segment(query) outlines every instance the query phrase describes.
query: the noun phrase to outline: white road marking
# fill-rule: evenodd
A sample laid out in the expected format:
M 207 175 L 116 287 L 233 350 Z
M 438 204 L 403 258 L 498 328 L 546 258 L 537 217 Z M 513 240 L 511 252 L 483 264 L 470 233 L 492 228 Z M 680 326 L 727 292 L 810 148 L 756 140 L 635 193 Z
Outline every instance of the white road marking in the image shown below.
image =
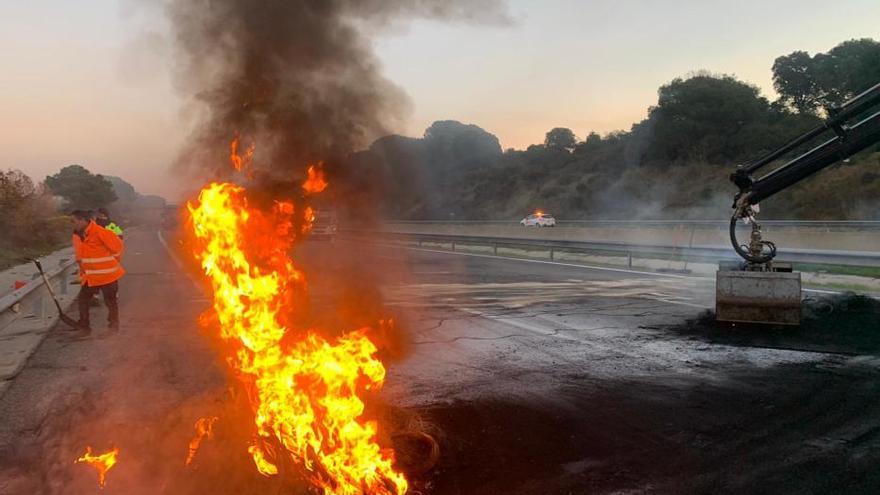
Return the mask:
M 157 237 L 159 241 L 163 246 L 171 259 L 186 276 L 197 290 L 198 292 L 203 292 L 203 287 L 197 280 L 193 278 L 191 274 L 171 249 L 168 245 L 161 231 L 156 231 Z
M 579 268 L 624 273 L 670 278 L 682 279 L 714 281 L 713 277 L 693 276 L 681 275 L 633 270 L 591 265 L 558 262 L 552 261 L 510 257 L 506 256 L 456 252 L 440 250 L 436 250 L 406 246 L 397 246 L 412 250 L 443 254 L 508 260 L 522 262 L 536 263 Z M 843 292 L 828 290 L 802 288 L 802 292 L 807 292 L 825 294 L 840 294 Z
M 834 295 L 838 294 L 842 294 L 842 292 L 840 291 L 827 290 L 817 289 L 808 289 L 802 288 L 802 292 L 808 292 L 824 294 L 830 294 Z
M 704 309 L 709 309 L 714 307 L 710 305 L 690 303 L 681 301 L 674 301 L 666 299 L 662 299 L 658 298 L 659 299 L 652 299 L 657 301 L 675 305 L 679 305 L 697 308 Z

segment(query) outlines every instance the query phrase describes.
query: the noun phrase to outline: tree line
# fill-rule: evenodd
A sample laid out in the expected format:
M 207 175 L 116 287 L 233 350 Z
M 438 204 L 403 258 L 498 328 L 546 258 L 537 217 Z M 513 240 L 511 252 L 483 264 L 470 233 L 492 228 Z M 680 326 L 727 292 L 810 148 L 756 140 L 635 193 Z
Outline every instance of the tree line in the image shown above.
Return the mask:
M 801 51 L 778 57 L 772 65 L 773 83 L 779 97 L 771 102 L 756 86 L 731 75 L 695 72 L 660 86 L 656 104 L 647 109 L 647 117 L 627 130 L 600 135 L 589 131 L 581 141 L 571 129 L 559 127 L 548 131 L 543 142 L 521 150 L 502 150 L 497 137 L 479 127 L 452 121 L 434 122 L 420 139 L 394 135 L 379 138 L 368 149 L 351 156 L 352 168 L 366 170 L 376 178 L 371 186 L 379 189 L 384 216 L 405 219 L 517 218 L 539 207 L 553 212 L 560 218 L 723 218 L 728 212 L 733 190 L 726 178 L 734 166 L 756 158 L 818 124 L 828 110 L 880 81 L 880 43 L 870 39 L 844 41 L 825 53 L 811 55 Z M 768 218 L 877 218 L 879 155 L 875 146 L 846 164 L 784 192 L 763 205 Z M 842 189 L 833 190 L 820 185 L 829 179 Z
M 20 170 L 0 170 L 0 233 L 0 268 L 20 262 L 20 258 L 40 256 L 70 243 L 70 227 L 67 215 L 71 210 L 78 209 L 95 210 L 102 207 L 111 209 L 114 214 L 121 215 L 134 205 L 147 203 L 162 206 L 165 202 L 160 198 L 143 196 L 137 193 L 131 185 L 120 178 L 95 174 L 80 165 L 69 165 L 40 182 L 36 182 Z

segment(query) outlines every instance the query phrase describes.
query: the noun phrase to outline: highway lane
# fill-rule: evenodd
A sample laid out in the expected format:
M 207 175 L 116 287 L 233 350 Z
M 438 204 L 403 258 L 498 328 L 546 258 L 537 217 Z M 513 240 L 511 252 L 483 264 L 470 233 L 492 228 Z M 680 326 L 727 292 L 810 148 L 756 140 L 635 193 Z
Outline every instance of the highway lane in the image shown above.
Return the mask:
M 514 494 L 656 492 L 782 493 L 843 491 L 868 493 L 879 482 L 874 470 L 879 453 L 878 362 L 872 355 L 852 356 L 726 344 L 675 329 L 711 305 L 712 285 L 702 280 L 376 246 L 311 242 L 297 250 L 312 289 L 313 305 L 304 319 L 327 328 L 351 328 L 393 315 L 402 334 L 388 341 L 389 372 L 382 399 L 418 428 L 431 432 L 441 443 L 441 459 L 435 470 L 412 478 L 419 491 L 440 494 Z M 247 433 L 235 429 L 241 398 L 229 397 L 223 364 L 196 319 L 210 303 L 167 254 L 152 230 L 131 231 L 125 264 L 130 272 L 121 289 L 122 332 L 79 340 L 59 330 L 50 335 L 0 402 L 0 493 L 97 493 L 92 473 L 70 463 L 86 446 L 120 446 L 122 453 L 103 493 L 306 493 L 300 485 L 280 491 L 279 482 L 256 475 L 242 449 Z M 195 470 L 182 463 L 196 417 L 221 415 L 219 437 L 205 445 Z
M 701 334 L 681 329 L 686 320 L 699 318 L 714 296 L 711 281 L 436 252 L 408 250 L 412 282 L 386 285 L 388 303 L 411 316 L 412 351 L 391 369 L 386 391 L 391 401 L 421 412 L 421 419 L 443 439 L 445 453 L 431 483 L 438 493 L 781 493 L 870 493 L 880 481 L 870 464 L 878 459 L 880 411 L 873 398 L 878 389 L 878 360 L 873 355 L 847 356 L 818 352 L 792 333 L 768 347 L 761 336 L 725 345 L 721 329 Z
M 0 494 L 79 494 L 99 493 L 92 469 L 72 463 L 89 445 L 102 452 L 112 446 L 120 447 L 119 463 L 108 476 L 107 494 L 205 493 L 212 488 L 183 470 L 183 461 L 194 421 L 200 416 L 215 414 L 224 394 L 225 377 L 222 365 L 195 321 L 209 302 L 172 261 L 153 230 L 131 229 L 126 231 L 126 252 L 123 263 L 128 273 L 120 283 L 121 329 L 117 335 L 106 332 L 106 309 L 92 308 L 93 336 L 86 339 L 56 327 L 32 357 L 0 402 Z M 227 485 L 232 491 L 260 481 L 256 475 L 242 480 L 227 476 Z M 214 471 L 214 466 L 205 466 L 204 471 Z
M 385 394 L 387 400 L 419 415 L 415 422 L 440 438 L 443 452 L 439 466 L 425 481 L 429 492 L 467 494 L 624 493 L 708 493 L 871 492 L 879 481 L 870 463 L 877 460 L 879 410 L 874 400 L 878 387 L 877 345 L 858 355 L 838 354 L 833 339 L 789 332 L 766 337 L 738 329 L 715 329 L 700 319 L 715 293 L 710 280 L 425 250 L 354 245 L 348 262 L 334 259 L 316 266 L 333 266 L 343 279 L 371 279 L 383 288 L 384 301 L 398 317 L 409 341 L 401 359 L 391 364 Z M 827 335 L 838 331 L 831 317 Z

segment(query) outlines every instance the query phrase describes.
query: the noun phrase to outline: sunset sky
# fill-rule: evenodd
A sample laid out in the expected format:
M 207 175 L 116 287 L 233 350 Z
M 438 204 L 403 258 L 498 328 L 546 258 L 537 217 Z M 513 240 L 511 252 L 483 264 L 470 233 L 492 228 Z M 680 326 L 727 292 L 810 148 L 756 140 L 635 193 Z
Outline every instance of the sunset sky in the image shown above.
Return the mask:
M 478 125 L 498 136 L 504 148 L 521 148 L 543 140 L 543 133 L 555 126 L 570 127 L 581 138 L 591 131 L 604 132 L 626 128 L 645 117 L 647 107 L 656 102 L 656 88 L 675 77 L 700 69 L 733 74 L 762 88 L 766 96 L 772 96 L 770 68 L 775 57 L 797 50 L 826 51 L 843 40 L 865 37 L 880 38 L 880 3 L 875 0 L 683 1 L 635 1 L 513 0 L 508 3 L 512 22 L 505 26 L 454 25 L 422 20 L 392 30 L 373 41 L 387 77 L 408 92 L 413 108 L 402 134 L 417 136 L 434 120 L 453 119 Z M 162 194 L 174 200 L 179 191 L 167 169 L 186 134 L 185 108 L 172 86 L 170 48 L 160 9 L 140 1 L 87 0 L 76 2 L 58 0 L 3 1 L 5 22 L 0 34 L 0 150 L 0 168 L 19 168 L 37 180 L 73 162 L 99 173 L 122 176 L 142 192 Z

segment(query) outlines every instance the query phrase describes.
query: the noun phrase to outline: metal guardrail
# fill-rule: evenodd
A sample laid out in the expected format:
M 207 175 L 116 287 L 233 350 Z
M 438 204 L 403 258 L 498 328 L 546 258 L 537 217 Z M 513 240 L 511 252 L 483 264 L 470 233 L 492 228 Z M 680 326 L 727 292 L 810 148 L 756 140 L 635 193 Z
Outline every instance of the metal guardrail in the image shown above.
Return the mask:
M 550 259 L 554 259 L 556 251 L 600 253 L 627 256 L 631 267 L 632 258 L 659 257 L 663 259 L 678 259 L 682 261 L 707 261 L 740 260 L 730 246 L 698 246 L 650 245 L 619 242 L 556 240 L 444 234 L 433 234 L 372 232 L 353 230 L 341 230 L 343 235 L 381 237 L 403 241 L 417 242 L 420 246 L 424 243 L 450 243 L 454 251 L 456 244 L 492 246 L 494 254 L 498 254 L 498 248 L 548 249 Z M 868 266 L 880 266 L 880 252 L 866 251 L 832 251 L 805 249 L 780 249 L 777 260 L 787 262 L 835 265 Z
M 693 226 L 707 228 L 717 228 L 727 230 L 729 219 L 715 220 L 561 220 L 557 219 L 557 226 L 562 227 L 618 227 L 629 228 L 650 227 Z M 880 230 L 880 221 L 868 220 L 827 221 L 817 220 L 759 220 L 762 226 L 785 228 L 803 228 L 841 230 Z M 519 220 L 389 220 L 385 223 L 393 224 L 432 225 L 453 225 L 457 224 L 470 225 L 507 225 L 511 226 L 520 225 Z
M 32 316 L 44 318 L 55 309 L 41 277 L 36 277 L 25 285 L 0 298 L 0 331 L 21 317 Z M 69 277 L 75 266 L 75 259 L 62 259 L 57 267 L 46 273 L 48 279 L 54 286 L 57 282 L 56 292 L 60 297 L 68 293 Z

